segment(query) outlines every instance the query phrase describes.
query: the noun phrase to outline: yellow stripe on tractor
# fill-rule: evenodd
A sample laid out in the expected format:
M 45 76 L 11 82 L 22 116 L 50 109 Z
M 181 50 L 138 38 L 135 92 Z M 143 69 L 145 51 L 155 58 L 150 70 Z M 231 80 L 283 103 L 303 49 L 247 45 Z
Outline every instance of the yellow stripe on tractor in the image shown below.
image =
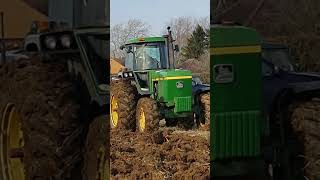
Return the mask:
M 188 79 L 192 79 L 192 76 L 177 76 L 175 77 L 168 77 L 158 78 L 152 79 L 152 81 L 156 81 L 167 80 L 173 80 Z
M 255 53 L 260 53 L 261 51 L 261 46 L 240 46 L 238 47 L 227 47 L 211 48 L 210 51 L 211 55 L 219 55 L 236 54 Z

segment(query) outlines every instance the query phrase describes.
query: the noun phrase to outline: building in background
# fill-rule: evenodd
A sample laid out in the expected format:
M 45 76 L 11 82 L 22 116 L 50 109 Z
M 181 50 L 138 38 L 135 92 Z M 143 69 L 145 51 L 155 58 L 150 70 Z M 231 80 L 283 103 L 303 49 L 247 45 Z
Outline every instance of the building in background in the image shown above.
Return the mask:
M 110 59 L 110 74 L 117 74 L 123 67 L 124 69 L 124 66 L 120 61 L 119 59 Z
M 23 38 L 27 33 L 30 29 L 31 23 L 34 21 L 47 21 L 66 22 L 72 27 L 86 26 L 109 25 L 108 10 L 110 6 L 109 1 L 105 0 L 0 0 L 0 12 L 4 12 L 5 16 L 4 20 L 5 28 L 5 37 L 10 39 L 19 38 Z
M 47 16 L 43 13 L 30 6 L 25 2 L 21 0 L 0 0 L 0 12 L 4 12 L 4 22 L 5 38 L 8 39 L 20 39 L 24 38 L 26 34 L 30 31 L 31 23 L 34 21 L 45 21 L 47 20 Z M 42 0 L 43 3 L 46 0 Z

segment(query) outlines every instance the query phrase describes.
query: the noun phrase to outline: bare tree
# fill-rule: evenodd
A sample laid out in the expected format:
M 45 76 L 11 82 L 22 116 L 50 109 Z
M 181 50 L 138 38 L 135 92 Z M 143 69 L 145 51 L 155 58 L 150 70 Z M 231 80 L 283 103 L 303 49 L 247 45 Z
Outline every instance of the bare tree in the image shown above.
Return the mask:
M 193 30 L 194 30 L 194 19 L 191 17 L 180 17 L 176 18 L 172 18 L 167 24 L 166 22 L 166 27 L 163 27 L 166 29 L 167 26 L 170 26 L 172 31 L 173 38 L 175 39 L 177 44 L 179 44 L 179 46 L 185 46 L 187 43 L 187 38 L 191 35 Z M 166 33 L 166 30 L 164 30 L 164 33 Z
M 124 57 L 125 54 L 120 50 L 120 46 L 125 44 L 128 40 L 132 38 L 136 38 L 149 35 L 151 26 L 145 22 L 142 21 L 137 19 L 131 19 L 125 23 L 119 24 L 118 24 L 111 26 L 111 57 L 116 58 L 120 58 Z
M 168 22 L 164 28 L 165 29 L 162 33 L 166 33 L 166 30 L 167 26 L 170 26 L 172 31 L 173 38 L 177 41 L 174 42 L 180 46 L 181 49 L 187 45 L 187 40 L 191 35 L 193 31 L 198 24 L 205 29 L 209 29 L 210 24 L 209 19 L 209 17 L 202 17 L 198 18 L 188 17 L 176 17 L 178 18 L 173 18 Z M 180 63 L 183 58 L 180 53 L 177 53 L 176 56 L 178 63 L 176 64 Z
M 209 30 L 210 26 L 210 20 L 209 16 L 203 16 L 205 17 L 201 17 L 194 20 L 194 25 L 198 25 L 197 24 L 201 26 L 203 29 L 208 30 Z

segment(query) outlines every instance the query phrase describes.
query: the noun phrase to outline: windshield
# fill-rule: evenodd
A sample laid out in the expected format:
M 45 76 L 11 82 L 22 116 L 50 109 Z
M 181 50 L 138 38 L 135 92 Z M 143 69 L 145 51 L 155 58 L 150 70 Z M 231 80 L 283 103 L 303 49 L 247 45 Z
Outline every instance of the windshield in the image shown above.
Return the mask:
M 82 34 L 80 37 L 81 40 L 83 45 L 86 52 L 87 57 L 92 69 L 95 76 L 95 80 L 96 80 L 98 84 L 107 84 L 108 77 L 108 73 L 107 73 L 109 68 L 108 66 L 107 59 L 109 56 L 109 35 L 107 34 L 95 33 L 89 33 L 87 34 Z
M 147 43 L 145 44 L 137 44 L 131 45 L 132 47 L 133 53 L 131 52 L 127 54 L 126 61 L 126 67 L 136 70 L 158 69 L 168 68 L 167 53 L 167 51 L 164 43 Z
M 285 71 L 294 71 L 293 65 L 290 63 L 290 59 L 289 54 L 287 49 L 264 49 L 262 52 L 262 57 L 267 61 L 273 64 L 281 69 Z

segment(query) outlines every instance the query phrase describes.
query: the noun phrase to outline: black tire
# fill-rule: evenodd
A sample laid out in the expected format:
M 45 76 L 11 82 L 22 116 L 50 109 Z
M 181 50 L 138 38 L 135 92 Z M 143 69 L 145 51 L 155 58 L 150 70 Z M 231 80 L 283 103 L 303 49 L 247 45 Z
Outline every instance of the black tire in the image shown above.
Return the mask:
M 211 93 L 207 92 L 199 95 L 200 103 L 200 115 L 198 124 L 200 125 L 201 129 L 208 130 L 210 129 L 210 94 Z
M 110 174 L 109 171 L 109 150 L 108 145 L 109 131 L 107 123 L 109 120 L 107 116 L 101 116 L 94 119 L 94 120 L 90 125 L 89 130 L 87 136 L 84 157 L 83 176 L 83 180 L 104 180 L 108 179 Z
M 131 84 L 130 80 L 118 80 L 116 81 L 111 81 L 110 112 L 111 115 L 110 120 L 110 124 L 111 128 L 116 129 L 123 129 L 135 131 L 135 111 L 137 103 L 137 91 L 135 87 L 131 85 Z M 116 109 L 118 116 L 118 123 L 115 123 L 113 119 L 113 115 L 112 104 L 113 99 L 117 99 L 116 100 L 118 104 Z
M 177 126 L 179 120 L 174 118 L 167 118 L 165 119 L 166 123 L 166 126 L 171 127 Z
M 316 180 L 320 179 L 320 165 L 319 161 L 320 161 L 319 155 L 320 149 L 320 136 L 319 132 L 320 126 L 320 99 L 315 98 L 309 101 L 300 103 L 293 105 L 292 110 L 291 122 L 294 132 L 302 146 L 303 152 L 304 153 L 299 155 L 304 158 L 304 170 L 299 171 L 304 172 L 304 176 L 311 180 Z
M 187 117 L 176 118 L 175 121 L 177 121 L 177 127 L 181 128 L 185 130 L 190 130 L 194 128 L 195 126 L 194 115 L 189 115 L 191 116 Z
M 74 171 L 77 167 L 81 166 L 82 152 L 82 142 L 80 137 L 83 135 L 84 123 L 79 122 L 81 111 L 76 95 L 78 91 L 77 86 L 69 77 L 67 66 L 67 61 L 64 59 L 55 59 L 49 62 L 45 62 L 39 57 L 33 57 L 29 59 L 23 59 L 9 62 L 0 69 L 0 97 L 1 119 L 6 115 L 4 109 L 10 103 L 15 109 L 21 120 L 21 130 L 23 134 L 24 145 L 20 147 L 22 156 L 20 159 L 24 166 L 25 174 L 25 179 L 40 180 L 52 180 L 71 179 Z M 5 146 L 1 146 L 1 161 L 8 161 L 9 157 L 4 156 Z M 8 172 L 1 167 L 0 172 L 4 177 L 2 179 L 8 179 L 8 173 L 16 173 L 14 172 Z M 2 145 L 6 144 L 5 141 L 5 135 L 1 134 Z M 5 124 L 6 119 L 4 118 L 1 123 Z
M 137 131 L 142 132 L 140 133 L 149 132 L 155 132 L 159 127 L 160 117 L 160 112 L 158 108 L 157 102 L 153 99 L 146 97 L 144 97 L 139 99 L 136 109 L 136 121 Z M 140 115 L 143 114 L 144 114 L 145 119 L 144 128 L 142 126 Z

